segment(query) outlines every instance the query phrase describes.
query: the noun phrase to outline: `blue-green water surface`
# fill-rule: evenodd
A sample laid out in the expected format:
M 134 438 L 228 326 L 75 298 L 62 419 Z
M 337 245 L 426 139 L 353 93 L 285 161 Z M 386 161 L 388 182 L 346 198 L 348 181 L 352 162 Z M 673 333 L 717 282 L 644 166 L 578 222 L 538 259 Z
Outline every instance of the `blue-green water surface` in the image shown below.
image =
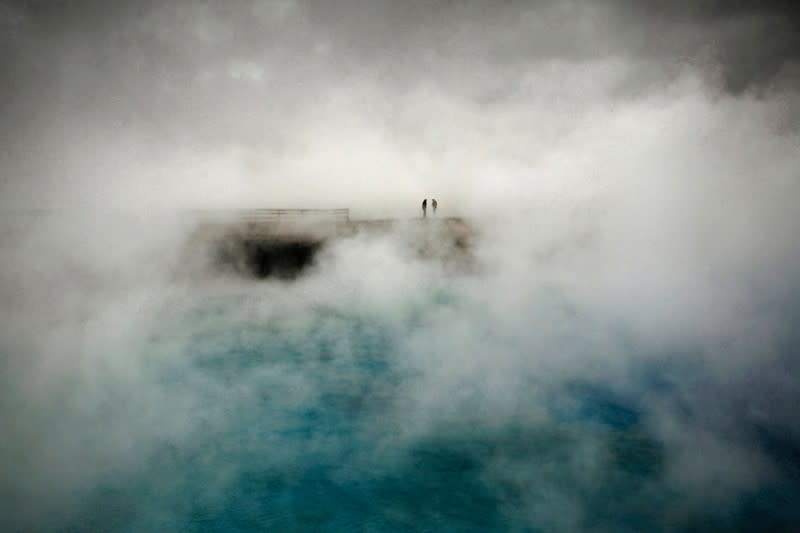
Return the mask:
M 731 432 L 731 439 L 747 439 L 775 468 L 770 476 L 723 489 L 708 481 L 687 482 L 681 461 L 694 452 L 680 447 L 661 431 L 656 417 L 665 403 L 691 429 L 713 381 L 692 352 L 656 354 L 611 377 L 589 372 L 538 372 L 517 362 L 500 376 L 510 384 L 507 397 L 503 386 L 490 387 L 493 354 L 473 350 L 474 346 L 454 341 L 448 349 L 464 354 L 420 350 L 417 342 L 437 327 L 443 336 L 452 331 L 437 321 L 457 314 L 470 304 L 449 293 L 438 293 L 389 314 L 370 308 L 310 307 L 300 316 L 246 314 L 247 305 L 237 298 L 205 301 L 164 315 L 157 333 L 141 346 L 144 369 L 138 380 L 104 394 L 105 407 L 93 414 L 119 435 L 138 417 L 145 417 L 148 438 L 139 424 L 130 430 L 132 460 L 109 468 L 79 491 L 63 531 L 686 531 L 790 530 L 799 521 L 800 479 L 798 443 L 765 427 L 748 434 Z M 576 319 L 561 332 L 565 342 L 587 324 Z M 525 334 L 509 342 L 503 349 L 525 349 Z M 497 342 L 475 322 L 475 334 L 489 339 L 481 350 Z M 479 354 L 490 362 L 463 374 Z M 151 396 L 147 413 L 142 412 L 142 393 Z M 704 456 L 691 464 L 703 470 Z M 638 350 L 635 342 L 618 344 Z M 698 454 L 705 453 L 698 438 Z

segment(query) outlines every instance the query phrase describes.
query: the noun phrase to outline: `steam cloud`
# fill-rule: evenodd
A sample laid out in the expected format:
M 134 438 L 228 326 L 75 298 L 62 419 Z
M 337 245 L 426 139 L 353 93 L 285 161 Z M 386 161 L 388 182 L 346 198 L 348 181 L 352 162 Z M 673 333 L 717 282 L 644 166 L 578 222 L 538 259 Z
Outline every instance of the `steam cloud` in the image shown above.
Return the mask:
M 251 527 L 352 529 L 348 515 L 381 529 L 453 524 L 456 529 L 496 527 L 589 530 L 777 527 L 798 523 L 800 426 L 796 413 L 800 316 L 800 105 L 800 17 L 782 2 L 700 2 L 642 3 L 608 0 L 601 2 L 244 2 L 207 3 L 5 2 L 0 5 L 0 112 L 0 229 L 0 501 L 0 522 L 12 530 Z M 350 207 L 354 217 L 414 218 L 423 197 L 437 197 L 442 215 L 464 216 L 477 230 L 471 272 L 454 273 L 409 251 L 406 235 L 359 235 L 327 244 L 312 269 L 295 281 L 249 281 L 207 271 L 181 254 L 196 222 L 190 210 L 242 207 Z M 256 516 L 265 499 L 287 515 Z M 447 512 L 468 507 L 481 509 L 480 517 Z M 437 495 L 438 500 L 415 500 L 408 490 Z

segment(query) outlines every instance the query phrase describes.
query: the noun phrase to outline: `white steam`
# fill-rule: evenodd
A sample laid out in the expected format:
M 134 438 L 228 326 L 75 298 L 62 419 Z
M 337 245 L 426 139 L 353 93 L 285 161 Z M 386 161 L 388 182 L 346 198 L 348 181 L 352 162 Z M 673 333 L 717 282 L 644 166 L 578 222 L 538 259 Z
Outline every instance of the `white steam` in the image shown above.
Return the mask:
M 230 20 L 195 10 L 188 29 L 171 29 L 166 7 L 159 38 L 175 45 L 179 70 L 143 57 L 143 89 L 175 106 L 140 116 L 146 106 L 122 89 L 137 76 L 116 70 L 108 81 L 95 72 L 92 49 L 73 41 L 55 79 L 64 99 L 27 125 L 25 147 L 37 157 L 16 153 L 4 160 L 2 233 L 0 247 L 0 498 L 13 503 L 0 516 L 15 526 L 49 527 L 72 521 L 92 490 L 109 479 L 146 476 L 155 458 L 219 438 L 221 449 L 210 446 L 195 460 L 212 465 L 228 442 L 222 428 L 256 399 L 275 402 L 276 417 L 259 422 L 262 433 L 236 445 L 267 465 L 290 464 L 304 454 L 334 454 L 347 446 L 333 434 L 316 435 L 302 451 L 285 444 L 293 413 L 364 386 L 364 377 L 348 365 L 362 356 L 347 328 L 362 326 L 398 376 L 368 393 L 386 410 L 355 432 L 375 446 L 359 452 L 356 462 L 384 475 L 402 461 L 404 451 L 450 425 L 497 429 L 521 420 L 529 426 L 555 424 L 549 399 L 576 381 L 599 381 L 632 398 L 647 412 L 643 424 L 665 447 L 663 483 L 686 495 L 685 516 L 710 503 L 710 488 L 723 505 L 775 475 L 775 466 L 740 420 L 799 432 L 792 404 L 800 399 L 796 386 L 779 377 L 796 375 L 796 363 L 787 362 L 800 280 L 800 173 L 800 138 L 792 115 L 798 95 L 781 87 L 729 95 L 696 57 L 641 87 L 633 82 L 654 66 L 643 57 L 551 57 L 496 64 L 447 57 L 447 47 L 407 59 L 348 51 L 333 29 L 305 45 L 285 38 L 272 46 L 237 46 Z M 355 217 L 397 217 L 396 233 L 358 236 L 328 243 L 311 269 L 294 282 L 242 280 L 188 264 L 183 250 L 197 220 L 187 209 L 235 207 L 351 207 Z M 553 443 L 571 451 L 562 480 L 549 466 L 500 455 L 485 461 L 486 482 L 525 485 L 542 479 L 546 498 L 526 493 L 522 513 L 562 530 L 578 529 L 583 511 L 575 493 L 607 482 L 599 468 L 609 451 L 596 433 L 557 429 Z M 462 216 L 478 232 L 471 249 L 475 267 L 458 273 L 415 254 L 408 242 L 430 238 L 412 222 L 424 197 L 439 199 L 442 216 Z M 642 366 L 684 359 L 703 376 L 661 376 L 672 387 L 668 393 L 642 390 L 634 378 Z M 202 367 L 234 345 L 271 355 L 231 380 Z M 271 9 L 259 3 L 253 14 L 313 35 L 318 21 L 290 1 Z M 81 100 L 85 80 L 103 80 L 99 87 L 125 99 Z M 209 497 L 222 492 L 240 468 L 232 464 L 208 482 Z M 176 44 L 206 42 L 207 62 Z M 160 489 L 172 495 L 185 488 L 177 481 Z M 60 57 L 58 50 L 42 45 L 45 57 Z M 40 50 L 25 40 L 19 50 Z

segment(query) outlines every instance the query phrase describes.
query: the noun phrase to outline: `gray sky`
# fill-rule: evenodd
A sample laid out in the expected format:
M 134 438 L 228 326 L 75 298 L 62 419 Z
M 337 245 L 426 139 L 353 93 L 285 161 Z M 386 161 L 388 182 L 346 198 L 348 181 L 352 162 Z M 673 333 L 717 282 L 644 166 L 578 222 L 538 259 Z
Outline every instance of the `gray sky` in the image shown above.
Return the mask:
M 112 205 L 179 207 L 223 205 L 397 207 L 415 206 L 423 196 L 442 196 L 445 206 L 487 207 L 507 196 L 533 197 L 562 179 L 563 168 L 550 168 L 542 162 L 555 152 L 578 161 L 596 148 L 573 143 L 588 121 L 601 137 L 627 109 L 653 110 L 677 102 L 701 102 L 708 110 L 727 109 L 719 121 L 722 127 L 740 100 L 756 100 L 771 118 L 767 134 L 797 135 L 800 32 L 789 2 L 501 2 L 307 2 L 286 0 L 274 2 L 148 2 L 34 1 L 4 2 L 0 8 L 1 72 L 0 174 L 5 207 Z M 688 112 L 678 106 L 673 117 Z

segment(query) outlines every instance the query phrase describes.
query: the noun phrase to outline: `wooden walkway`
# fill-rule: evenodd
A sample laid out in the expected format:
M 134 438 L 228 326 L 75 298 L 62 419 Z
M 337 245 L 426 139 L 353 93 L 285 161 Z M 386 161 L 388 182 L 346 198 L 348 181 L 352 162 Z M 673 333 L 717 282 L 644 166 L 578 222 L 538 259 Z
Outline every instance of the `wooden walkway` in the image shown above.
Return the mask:
M 313 262 L 318 251 L 330 241 L 358 236 L 392 234 L 399 244 L 411 253 L 423 258 L 438 259 L 449 265 L 469 264 L 471 244 L 477 233 L 466 220 L 456 217 L 431 217 L 427 218 L 350 220 L 349 209 L 243 209 L 200 213 L 195 230 L 189 240 L 190 249 L 198 251 L 201 257 L 211 258 L 218 267 L 261 278 L 274 276 L 288 278 L 294 277 Z
M 268 239 L 274 241 L 325 241 L 330 239 L 351 236 L 361 232 L 372 233 L 398 231 L 402 233 L 435 232 L 446 235 L 451 239 L 459 243 L 465 242 L 475 235 L 473 229 L 464 219 L 457 217 L 438 217 L 399 219 L 351 219 L 349 209 L 276 209 L 260 208 L 249 209 L 210 211 L 198 211 L 198 224 L 192 240 L 223 239 Z

